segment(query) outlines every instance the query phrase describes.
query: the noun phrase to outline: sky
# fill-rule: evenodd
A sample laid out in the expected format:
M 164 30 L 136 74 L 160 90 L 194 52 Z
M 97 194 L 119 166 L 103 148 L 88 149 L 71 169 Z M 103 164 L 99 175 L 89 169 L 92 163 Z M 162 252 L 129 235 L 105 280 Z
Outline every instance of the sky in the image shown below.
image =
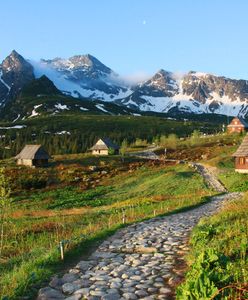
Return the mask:
M 248 21 L 247 17 L 248 7 L 248 0 L 86 0 L 0 0 L 0 36 L 1 40 L 0 53 L 0 62 L 14 49 L 26 58 L 35 60 L 59 57 L 67 58 L 77 54 L 91 54 L 116 72 L 123 76 L 138 77 L 152 75 L 161 68 L 174 72 L 186 72 L 192 70 L 210 73 L 240 79 L 248 79 Z

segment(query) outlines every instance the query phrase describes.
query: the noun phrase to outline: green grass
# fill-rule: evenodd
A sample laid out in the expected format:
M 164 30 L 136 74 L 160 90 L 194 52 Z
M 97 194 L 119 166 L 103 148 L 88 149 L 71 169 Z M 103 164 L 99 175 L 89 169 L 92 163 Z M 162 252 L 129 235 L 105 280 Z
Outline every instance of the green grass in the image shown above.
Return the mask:
M 72 239 L 71 243 L 66 245 L 66 258 L 71 260 L 77 248 L 83 253 L 85 243 L 93 243 L 98 235 L 106 233 L 106 230 L 114 230 L 122 226 L 122 216 L 124 208 L 126 215 L 126 224 L 137 222 L 154 216 L 183 210 L 205 202 L 213 192 L 207 188 L 200 176 L 185 165 L 178 165 L 173 167 L 159 166 L 152 166 L 148 164 L 130 172 L 125 172 L 119 175 L 107 179 L 104 185 L 84 191 L 78 186 L 60 188 L 56 190 L 35 192 L 33 196 L 27 194 L 24 198 L 18 197 L 14 199 L 14 210 L 16 217 L 11 219 L 8 225 L 8 239 L 5 247 L 4 258 L 1 262 L 0 269 L 0 298 L 7 294 L 10 299 L 15 299 L 21 295 L 30 294 L 33 285 L 39 286 L 43 280 L 47 280 L 51 274 L 57 271 L 64 266 L 59 259 L 58 243 L 62 240 Z
M 229 191 L 234 192 L 244 192 L 248 190 L 248 174 L 241 174 L 236 172 L 232 170 L 228 171 L 226 171 L 222 173 L 221 172 L 218 176 L 220 180 L 225 186 Z
M 248 259 L 247 255 L 248 247 L 248 205 L 247 207 L 248 193 L 243 199 L 233 201 L 226 205 L 224 209 L 216 215 L 202 220 L 193 231 L 190 242 L 191 246 L 191 253 L 188 259 L 190 266 L 189 270 L 186 276 L 186 281 L 178 288 L 177 295 L 177 299 L 181 300 L 210 299 L 227 299 L 231 292 L 230 288 L 224 289 L 222 293 L 218 290 L 232 284 L 237 287 L 247 287 L 248 277 Z M 248 289 L 243 299 L 247 299 L 248 295 Z M 231 299 L 238 299 L 238 297 L 231 296 Z
M 54 190 L 42 192 L 38 192 L 32 195 L 19 197 L 15 197 L 15 208 L 21 208 L 30 209 L 34 204 L 36 208 L 45 209 L 67 209 L 85 206 L 94 207 L 106 205 L 127 200 L 134 201 L 140 198 L 142 199 L 154 196 L 164 196 L 169 197 L 171 196 L 193 194 L 206 191 L 207 190 L 200 176 L 191 170 L 187 166 L 181 165 L 183 166 L 160 168 L 142 167 L 133 174 L 128 174 L 116 176 L 111 180 L 110 178 L 108 186 L 100 186 L 90 190 L 84 191 L 78 186 L 69 186 L 62 188 L 57 188 Z
M 248 174 L 243 174 L 236 172 L 235 171 L 235 166 L 234 159 L 231 155 L 236 151 L 237 145 L 234 149 L 234 147 L 229 148 L 228 151 L 224 151 L 221 153 L 223 154 L 218 157 L 218 161 L 216 163 L 217 168 L 218 166 L 219 171 L 217 174 L 218 178 L 230 192 L 246 192 L 248 189 Z

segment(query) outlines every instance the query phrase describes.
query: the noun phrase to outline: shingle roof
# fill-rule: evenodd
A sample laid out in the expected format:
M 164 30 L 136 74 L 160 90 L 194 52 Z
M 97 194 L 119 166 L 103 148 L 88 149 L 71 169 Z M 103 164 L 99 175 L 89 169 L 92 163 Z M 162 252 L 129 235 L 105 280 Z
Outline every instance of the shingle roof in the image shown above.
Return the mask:
M 243 140 L 241 144 L 237 150 L 232 156 L 237 157 L 244 157 L 248 156 L 248 133 Z
M 102 138 L 104 139 L 99 139 L 95 145 L 91 148 L 89 149 L 94 150 L 107 150 L 111 148 L 115 150 L 118 150 L 120 147 L 112 142 L 111 140 L 107 138 Z
M 26 145 L 23 149 L 15 158 L 18 159 L 49 159 L 50 157 L 49 155 L 44 149 L 41 145 Z

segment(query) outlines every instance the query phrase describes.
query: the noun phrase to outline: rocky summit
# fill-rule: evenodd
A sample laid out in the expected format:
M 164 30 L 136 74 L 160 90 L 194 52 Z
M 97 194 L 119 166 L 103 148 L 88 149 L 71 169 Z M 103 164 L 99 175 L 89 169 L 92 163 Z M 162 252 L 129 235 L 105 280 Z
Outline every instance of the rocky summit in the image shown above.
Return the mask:
M 0 67 L 0 104 L 3 105 L 8 101 L 16 97 L 24 86 L 35 78 L 34 76 L 33 69 L 32 65 L 14 50 L 13 50 L 9 56 L 5 58 Z
M 185 74 L 181 75 L 166 71 L 162 69 L 149 79 L 143 82 L 132 85 L 121 78 L 118 74 L 91 55 L 79 55 L 73 56 L 67 59 L 58 58 L 47 60 L 43 59 L 38 62 L 25 59 L 15 51 L 14 51 L 0 64 L 0 104 L 3 108 L 6 103 L 16 98 L 20 95 L 23 88 L 33 80 L 45 75 L 55 86 L 59 90 L 64 94 L 77 98 L 85 98 L 93 100 L 99 100 L 111 102 L 139 111 L 150 111 L 166 113 L 188 113 L 197 114 L 210 113 L 246 117 L 248 113 L 248 80 L 238 80 L 210 74 L 191 71 Z

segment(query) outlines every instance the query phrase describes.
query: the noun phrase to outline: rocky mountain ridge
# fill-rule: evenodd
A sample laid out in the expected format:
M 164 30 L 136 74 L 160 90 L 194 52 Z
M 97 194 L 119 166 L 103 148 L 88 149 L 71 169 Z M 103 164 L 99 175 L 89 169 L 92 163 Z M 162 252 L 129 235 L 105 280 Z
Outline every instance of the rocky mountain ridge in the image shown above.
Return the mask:
M 58 58 L 37 62 L 25 59 L 15 51 L 14 51 L 0 64 L 0 109 L 3 109 L 6 103 L 17 98 L 21 93 L 22 89 L 31 83 L 35 86 L 33 80 L 39 78 L 44 75 L 52 81 L 55 87 L 65 95 L 71 96 L 75 98 L 86 98 L 89 100 L 100 100 L 114 103 L 138 111 L 150 111 L 166 113 L 174 112 L 200 114 L 204 113 L 225 114 L 225 115 L 246 117 L 248 114 L 248 80 L 238 80 L 210 74 L 191 71 L 186 74 L 180 76 L 162 69 L 149 79 L 145 81 L 132 86 L 126 82 L 116 73 L 97 59 L 91 55 L 77 55 L 66 59 Z M 49 81 L 43 80 L 43 85 L 46 84 L 50 85 Z
M 33 70 L 33 66 L 14 50 L 13 50 L 9 56 L 5 58 L 0 66 L 0 105 L 3 106 L 7 101 L 17 97 L 23 87 L 35 78 Z
M 214 113 L 235 116 L 239 115 L 245 117 L 248 112 L 248 81 L 244 80 L 237 80 L 215 75 L 197 72 L 192 71 L 178 78 L 172 73 L 160 69 L 152 78 L 136 87 L 131 95 L 119 101 L 122 105 L 124 105 L 146 111 L 169 112 L 177 110 L 179 112 L 195 113 L 199 114 L 204 113 Z

